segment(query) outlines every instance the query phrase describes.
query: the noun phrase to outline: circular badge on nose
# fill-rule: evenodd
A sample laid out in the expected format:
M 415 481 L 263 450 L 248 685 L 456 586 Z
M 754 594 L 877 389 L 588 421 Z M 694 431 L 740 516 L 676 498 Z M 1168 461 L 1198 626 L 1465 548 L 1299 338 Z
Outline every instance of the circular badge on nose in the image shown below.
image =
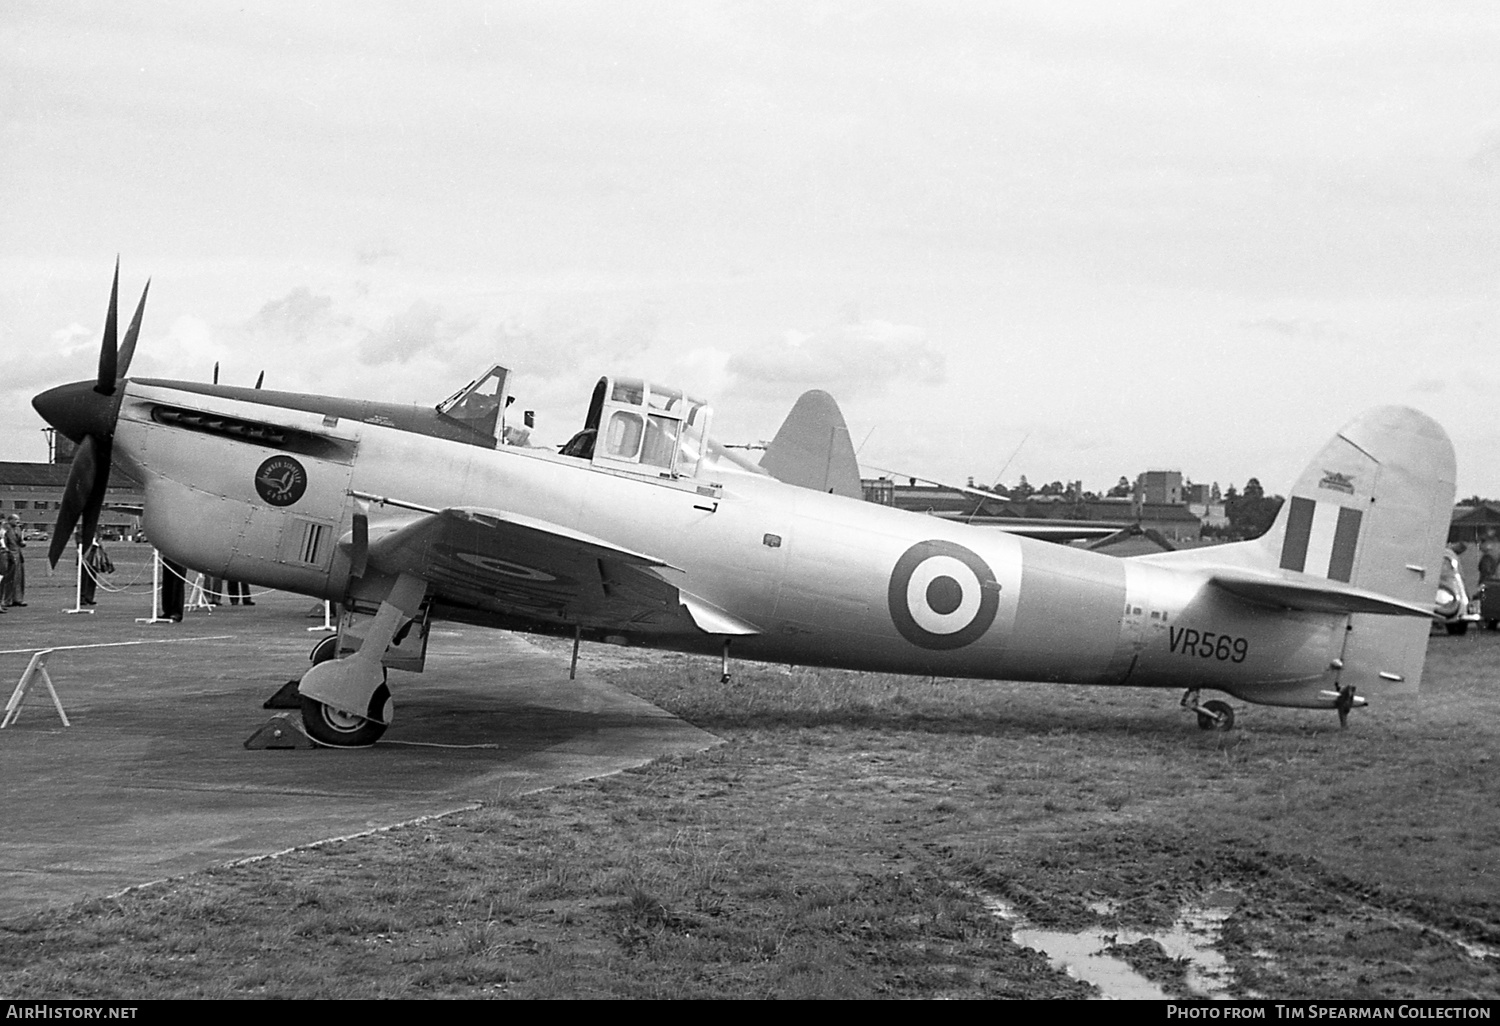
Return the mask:
M 965 646 L 980 637 L 993 622 L 998 608 L 1000 585 L 984 560 L 964 546 L 941 540 L 927 540 L 911 546 L 894 565 L 888 591 L 888 606 L 895 627 L 906 640 L 926 649 L 951 649 Z
M 290 456 L 280 455 L 265 460 L 257 470 L 254 481 L 257 492 L 263 500 L 273 506 L 284 507 L 295 503 L 304 495 L 308 481 L 307 472 L 300 462 Z

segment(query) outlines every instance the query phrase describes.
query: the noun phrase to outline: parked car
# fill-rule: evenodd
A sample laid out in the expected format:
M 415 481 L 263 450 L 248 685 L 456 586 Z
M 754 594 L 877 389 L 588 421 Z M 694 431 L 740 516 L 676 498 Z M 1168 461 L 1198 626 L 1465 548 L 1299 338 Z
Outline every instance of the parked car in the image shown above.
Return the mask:
M 1434 611 L 1435 624 L 1442 624 L 1449 635 L 1463 635 L 1468 631 L 1470 624 L 1481 621 L 1480 599 L 1477 595 L 1471 599 L 1463 582 L 1456 553 L 1446 548 L 1443 554 L 1443 564 L 1436 596 Z

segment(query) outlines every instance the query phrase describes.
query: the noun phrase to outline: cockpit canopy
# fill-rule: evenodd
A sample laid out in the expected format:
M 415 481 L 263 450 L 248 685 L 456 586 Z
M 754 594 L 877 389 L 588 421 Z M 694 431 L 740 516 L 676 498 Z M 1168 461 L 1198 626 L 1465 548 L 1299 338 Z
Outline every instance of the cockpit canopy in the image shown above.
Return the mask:
M 490 438 L 492 446 L 500 440 L 503 414 L 508 401 L 508 369 L 496 363 L 488 371 L 435 407 L 440 414 L 463 425 L 478 434 Z
M 562 454 L 589 459 L 597 466 L 652 474 L 659 477 L 690 478 L 696 476 L 706 448 L 711 409 L 707 403 L 676 390 L 637 379 L 604 377 L 596 384 L 583 430 L 563 447 Z

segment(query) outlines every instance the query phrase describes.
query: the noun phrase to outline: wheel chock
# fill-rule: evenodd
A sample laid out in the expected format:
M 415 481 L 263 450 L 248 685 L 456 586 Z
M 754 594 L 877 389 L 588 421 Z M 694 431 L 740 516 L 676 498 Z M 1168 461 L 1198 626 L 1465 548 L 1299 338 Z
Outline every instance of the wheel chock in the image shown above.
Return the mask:
M 301 708 L 300 696 L 298 691 L 299 679 L 291 679 L 262 704 L 264 709 L 274 709 L 297 710 Z
M 304 731 L 299 718 L 283 713 L 273 716 L 244 742 L 244 747 L 249 750 L 284 749 L 311 749 L 319 747 Z

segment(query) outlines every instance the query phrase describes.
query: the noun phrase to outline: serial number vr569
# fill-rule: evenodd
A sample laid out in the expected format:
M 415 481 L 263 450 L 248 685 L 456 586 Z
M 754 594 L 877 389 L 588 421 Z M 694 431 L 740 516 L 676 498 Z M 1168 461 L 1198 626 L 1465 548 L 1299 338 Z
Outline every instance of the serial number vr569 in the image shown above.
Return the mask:
M 1169 627 L 1169 648 L 1171 652 L 1188 656 L 1238 663 L 1243 662 L 1248 654 L 1248 639 L 1210 632 L 1201 632 L 1196 629 Z

